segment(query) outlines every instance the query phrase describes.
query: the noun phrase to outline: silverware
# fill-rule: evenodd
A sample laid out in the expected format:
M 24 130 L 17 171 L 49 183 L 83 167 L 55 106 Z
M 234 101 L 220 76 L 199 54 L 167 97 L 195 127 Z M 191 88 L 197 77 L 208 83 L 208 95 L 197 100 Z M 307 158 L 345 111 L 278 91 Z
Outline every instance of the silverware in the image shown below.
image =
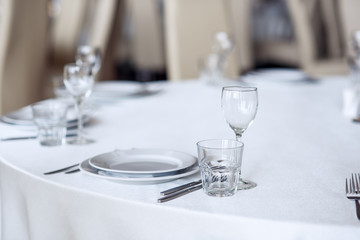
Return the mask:
M 165 196 L 158 199 L 158 202 L 161 203 L 169 201 L 179 197 L 187 194 L 200 189 L 202 188 L 202 187 L 201 183 L 200 185 L 196 185 L 189 188 L 186 188 L 180 191 L 174 192 L 176 193 L 169 194 Z
M 160 203 L 166 202 L 187 194 L 193 192 L 202 188 L 202 182 L 201 180 L 197 180 L 192 182 L 181 185 L 177 187 L 172 188 L 161 192 L 160 195 L 164 197 L 159 198 L 158 201 Z
M 0 138 L 0 141 L 6 141 L 21 140 L 35 139 L 38 137 L 36 136 L 23 136 L 19 137 L 12 137 L 4 138 Z M 71 133 L 73 134 L 67 134 L 66 137 L 73 137 L 78 135 L 75 133 Z
M 198 180 L 176 187 L 160 192 L 160 195 L 165 196 L 176 192 L 187 188 L 195 185 L 201 184 L 201 180 L 202 179 Z
M 359 202 L 360 198 L 360 189 L 359 185 L 360 179 L 360 175 L 359 173 L 357 174 L 352 174 L 350 179 L 349 180 L 349 185 L 348 183 L 348 179 L 346 179 L 346 194 L 347 198 L 355 201 L 356 211 L 357 217 L 360 221 L 360 206 Z
M 65 174 L 70 174 L 75 173 L 80 171 L 80 169 L 78 168 L 73 170 L 67 171 L 66 170 Z
M 172 200 L 179 197 L 192 192 L 198 190 L 202 188 L 202 180 L 200 179 L 201 180 L 196 180 L 192 182 L 181 185 L 164 191 L 160 192 L 160 195 L 164 197 L 159 198 L 158 201 L 160 203 Z M 212 180 L 213 182 L 222 181 L 226 181 L 227 177 L 223 176 L 219 179 L 218 177 L 214 176 L 213 175 Z
M 45 172 L 44 175 L 48 175 L 62 172 L 69 170 L 72 168 L 73 168 L 79 165 L 79 163 L 63 168 L 48 172 Z

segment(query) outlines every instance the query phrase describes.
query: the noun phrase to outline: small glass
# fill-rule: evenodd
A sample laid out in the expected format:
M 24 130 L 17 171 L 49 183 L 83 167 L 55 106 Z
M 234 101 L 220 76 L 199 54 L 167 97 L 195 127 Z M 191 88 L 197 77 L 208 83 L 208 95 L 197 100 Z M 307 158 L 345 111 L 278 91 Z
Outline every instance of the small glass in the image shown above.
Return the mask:
M 224 79 L 224 69 L 223 69 L 219 66 L 219 62 L 220 60 L 218 55 L 214 54 L 210 54 L 205 60 L 201 60 L 200 63 L 200 80 L 208 84 L 213 85 L 220 85 L 223 83 Z
M 204 140 L 197 143 L 198 159 L 202 180 L 203 189 L 206 194 L 210 196 L 222 197 L 234 195 L 236 193 L 240 174 L 244 144 L 236 140 L 218 139 L 212 140 Z
M 38 129 L 38 138 L 41 145 L 46 146 L 58 146 L 64 144 L 65 140 L 66 132 L 67 115 L 68 105 L 64 102 L 53 100 L 47 100 L 31 105 L 32 112 L 33 116 L 33 120 Z
M 204 59 L 200 60 L 200 79 L 203 81 L 212 85 L 223 85 L 226 80 L 225 76 L 225 72 L 229 59 L 231 53 L 234 47 L 232 37 L 228 33 L 224 32 L 217 32 L 214 36 L 211 49 L 211 53 Z

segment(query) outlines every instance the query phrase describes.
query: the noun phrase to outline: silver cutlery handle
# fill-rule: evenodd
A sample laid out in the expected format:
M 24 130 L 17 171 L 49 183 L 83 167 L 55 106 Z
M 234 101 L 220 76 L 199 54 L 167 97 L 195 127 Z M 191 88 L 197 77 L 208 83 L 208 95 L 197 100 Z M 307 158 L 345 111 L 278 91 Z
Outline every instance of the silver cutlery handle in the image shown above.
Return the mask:
M 175 199 L 179 197 L 187 194 L 200 189 L 202 188 L 202 185 L 198 185 L 191 187 L 181 191 L 179 191 L 173 194 L 170 194 L 158 199 L 158 202 L 161 203 L 169 201 Z
M 47 175 L 63 172 L 69 170 L 74 167 L 78 166 L 80 164 L 78 163 L 67 167 L 52 171 L 44 173 L 42 174 Z
M 174 193 L 183 189 L 185 189 L 192 186 L 200 184 L 202 181 L 200 180 L 196 180 L 198 181 L 194 181 L 180 186 L 169 189 L 162 192 L 160 192 L 160 195 L 164 196 Z
M 356 211 L 357 217 L 360 221 L 360 207 L 359 200 L 355 200 Z
M 38 137 L 36 136 L 23 136 L 21 137 L 15 137 L 1 138 L 0 141 L 8 141 L 23 140 L 35 139 Z M 67 134 L 66 137 L 73 137 L 78 135 L 73 133 L 71 134 Z
M 76 169 L 64 172 L 66 173 L 64 174 L 70 174 L 82 171 L 78 168 L 76 168 Z

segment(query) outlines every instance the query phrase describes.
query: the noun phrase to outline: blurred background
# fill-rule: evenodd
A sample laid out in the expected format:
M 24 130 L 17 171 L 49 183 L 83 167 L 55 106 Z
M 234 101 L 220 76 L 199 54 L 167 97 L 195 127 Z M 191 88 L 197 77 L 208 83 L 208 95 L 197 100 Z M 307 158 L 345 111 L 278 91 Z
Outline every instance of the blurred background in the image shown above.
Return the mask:
M 347 61 L 351 47 L 351 33 L 360 28 L 360 1 L 354 0 L 122 0 L 0 0 L 0 113 L 4 114 L 39 100 L 52 96 L 52 79 L 61 75 L 65 64 L 73 62 L 77 46 L 87 45 L 100 47 L 102 55 L 102 68 L 96 80 L 128 80 L 144 82 L 151 81 L 179 81 L 199 78 L 200 61 L 211 52 L 214 34 L 218 32 L 225 32 L 231 37 L 234 47 L 230 54 L 226 73 L 227 77 L 235 79 L 244 74 L 258 69 L 269 68 L 281 68 L 300 69 L 315 78 L 323 76 L 348 74 L 349 69 Z

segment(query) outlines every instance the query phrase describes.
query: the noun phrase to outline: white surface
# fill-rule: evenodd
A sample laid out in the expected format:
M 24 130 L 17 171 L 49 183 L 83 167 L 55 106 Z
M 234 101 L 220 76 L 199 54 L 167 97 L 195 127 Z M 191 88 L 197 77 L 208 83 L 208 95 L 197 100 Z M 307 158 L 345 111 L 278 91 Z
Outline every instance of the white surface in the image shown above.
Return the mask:
M 116 150 L 95 156 L 89 159 L 89 163 L 92 167 L 107 171 L 128 174 L 154 174 L 165 173 L 182 170 L 189 167 L 195 163 L 197 159 L 193 156 L 185 153 L 171 150 L 161 149 L 132 149 L 128 150 Z
M 251 190 L 238 192 L 235 196 L 226 198 L 209 197 L 200 190 L 167 203 L 157 204 L 159 192 L 199 178 L 198 174 L 166 183 L 150 185 L 129 185 L 88 176 L 84 173 L 45 175 L 41 173 L 82 161 L 98 154 L 118 149 L 141 148 L 158 148 L 171 149 L 196 155 L 196 141 L 212 138 L 234 138 L 233 133 L 223 118 L 220 106 L 221 88 L 208 86 L 195 81 L 168 84 L 162 93 L 150 96 L 125 100 L 98 110 L 95 123 L 86 129 L 90 138 L 98 140 L 94 145 L 82 146 L 41 147 L 35 140 L 4 142 L 0 143 L 0 183 L 2 210 L 2 239 L 37 239 L 215 239 L 359 239 L 360 229 L 355 213 L 355 203 L 345 198 L 345 179 L 353 172 L 360 172 L 360 125 L 349 121 L 342 113 L 342 91 L 347 82 L 341 79 L 324 79 L 316 84 L 258 85 L 259 97 L 259 110 L 253 125 L 245 132 L 243 140 L 245 144 L 242 172 L 244 178 L 255 181 L 259 186 Z M 0 132 L 5 136 L 21 134 L 19 130 L 5 124 L 0 124 Z

